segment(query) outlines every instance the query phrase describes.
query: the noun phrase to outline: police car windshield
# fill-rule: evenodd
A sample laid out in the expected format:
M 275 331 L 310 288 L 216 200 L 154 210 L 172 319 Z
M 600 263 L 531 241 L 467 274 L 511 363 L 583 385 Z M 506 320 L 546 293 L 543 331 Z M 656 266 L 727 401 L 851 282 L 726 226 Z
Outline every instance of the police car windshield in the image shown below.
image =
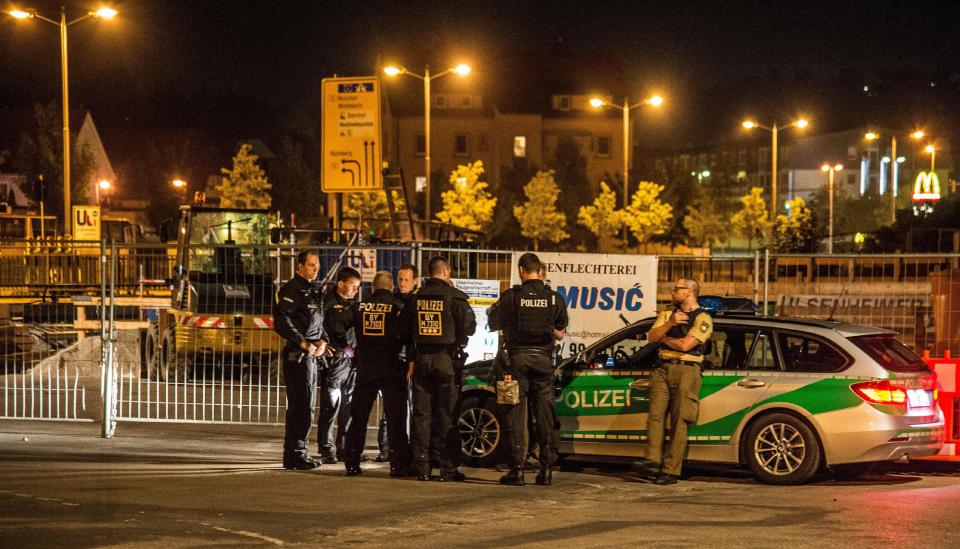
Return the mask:
M 929 367 L 921 358 L 891 335 L 869 335 L 849 338 L 854 344 L 879 363 L 883 367 L 889 371 L 901 373 L 918 372 L 929 372 Z

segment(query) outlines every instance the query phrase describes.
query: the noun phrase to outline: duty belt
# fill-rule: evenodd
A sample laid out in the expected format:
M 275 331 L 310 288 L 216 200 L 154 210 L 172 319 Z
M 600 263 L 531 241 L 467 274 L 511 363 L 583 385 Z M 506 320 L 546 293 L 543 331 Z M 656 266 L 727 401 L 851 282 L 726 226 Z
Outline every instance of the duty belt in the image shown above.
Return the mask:
M 659 362 L 662 364 L 682 364 L 687 365 L 702 366 L 702 362 L 694 361 L 683 360 L 674 358 L 665 359 L 660 357 Z

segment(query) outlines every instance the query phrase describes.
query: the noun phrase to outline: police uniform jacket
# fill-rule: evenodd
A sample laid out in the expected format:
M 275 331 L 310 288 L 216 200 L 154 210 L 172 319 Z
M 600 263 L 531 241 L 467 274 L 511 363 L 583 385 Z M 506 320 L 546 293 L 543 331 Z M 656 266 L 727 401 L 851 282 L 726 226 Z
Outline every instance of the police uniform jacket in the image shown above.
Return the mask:
M 492 330 L 504 330 L 505 346 L 508 350 L 527 349 L 539 349 L 551 352 L 554 344 L 553 331 L 565 329 L 569 322 L 566 304 L 562 297 L 537 278 L 526 281 L 507 290 L 488 312 L 489 325 Z
M 351 347 L 356 347 L 356 341 L 354 329 L 355 322 L 356 306 L 355 301 L 343 299 L 334 289 L 327 297 L 323 311 L 323 327 L 329 343 L 338 351 Z
M 323 327 L 323 312 L 321 302 L 321 293 L 318 286 L 299 275 L 295 276 L 281 287 L 278 293 L 278 300 L 274 310 L 274 330 L 285 340 L 287 348 L 299 347 L 302 342 L 314 343 L 324 338 Z
M 402 308 L 402 301 L 390 291 L 385 289 L 379 289 L 356 306 L 355 323 L 354 327 L 358 346 L 358 356 L 367 357 L 373 355 L 395 357 L 399 354 L 402 346 L 399 337 L 399 318 Z
M 412 294 L 401 315 L 401 341 L 406 344 L 414 343 L 417 352 L 439 351 L 465 345 L 476 330 L 476 321 L 475 314 L 468 302 L 467 294 L 453 287 L 443 280 L 430 277 L 416 293 Z

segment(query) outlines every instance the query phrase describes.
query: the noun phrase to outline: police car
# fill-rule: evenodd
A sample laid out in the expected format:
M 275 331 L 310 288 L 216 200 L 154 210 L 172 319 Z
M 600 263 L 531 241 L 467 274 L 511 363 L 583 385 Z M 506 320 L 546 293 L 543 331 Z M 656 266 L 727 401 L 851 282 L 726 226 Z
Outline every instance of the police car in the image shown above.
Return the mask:
M 938 404 L 936 375 L 890 331 L 834 321 L 754 316 L 752 304 L 746 311 L 715 314 L 713 336 L 705 349 L 698 422 L 689 429 L 688 460 L 746 465 L 761 482 L 772 484 L 796 484 L 806 482 L 825 466 L 851 473 L 878 463 L 935 455 L 944 442 L 944 420 Z M 645 456 L 650 372 L 657 357 L 653 347 L 647 348 L 647 334 L 655 319 L 649 318 L 630 325 L 602 339 L 558 365 L 556 400 L 560 456 L 577 459 L 622 459 L 627 462 Z M 476 466 L 491 466 L 504 461 L 506 450 L 502 434 L 503 416 L 487 383 L 490 361 L 469 365 L 465 371 L 459 425 L 465 459 Z

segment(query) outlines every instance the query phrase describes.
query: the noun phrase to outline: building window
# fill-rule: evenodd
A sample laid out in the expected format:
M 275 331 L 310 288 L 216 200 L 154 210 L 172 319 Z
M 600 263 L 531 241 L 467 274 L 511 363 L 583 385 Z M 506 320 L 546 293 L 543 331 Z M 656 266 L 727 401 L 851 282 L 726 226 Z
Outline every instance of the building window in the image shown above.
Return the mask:
M 457 134 L 455 137 L 455 154 L 458 156 L 464 156 L 468 155 L 468 140 L 466 134 Z
M 418 156 L 425 156 L 426 152 L 426 143 L 425 136 L 421 134 L 416 136 L 416 147 L 415 154 Z
M 856 175 L 852 173 L 847 174 L 847 185 L 852 188 L 855 187 L 856 183 Z
M 526 156 L 527 139 L 526 136 L 514 136 L 513 143 L 513 156 L 519 158 L 525 158 Z
M 437 94 L 434 98 L 434 107 L 441 109 L 447 108 L 448 104 L 447 96 L 443 94 Z
M 571 96 L 567 95 L 554 95 L 553 98 L 553 108 L 560 111 L 567 111 L 571 110 L 572 103 Z
M 850 146 L 852 147 L 848 147 L 848 153 L 847 151 L 848 160 L 852 161 L 857 159 L 858 154 L 858 150 L 856 146 Z
M 608 136 L 598 136 L 596 141 L 597 145 L 597 155 L 603 157 L 609 157 L 611 153 L 610 151 L 611 143 L 611 138 Z

